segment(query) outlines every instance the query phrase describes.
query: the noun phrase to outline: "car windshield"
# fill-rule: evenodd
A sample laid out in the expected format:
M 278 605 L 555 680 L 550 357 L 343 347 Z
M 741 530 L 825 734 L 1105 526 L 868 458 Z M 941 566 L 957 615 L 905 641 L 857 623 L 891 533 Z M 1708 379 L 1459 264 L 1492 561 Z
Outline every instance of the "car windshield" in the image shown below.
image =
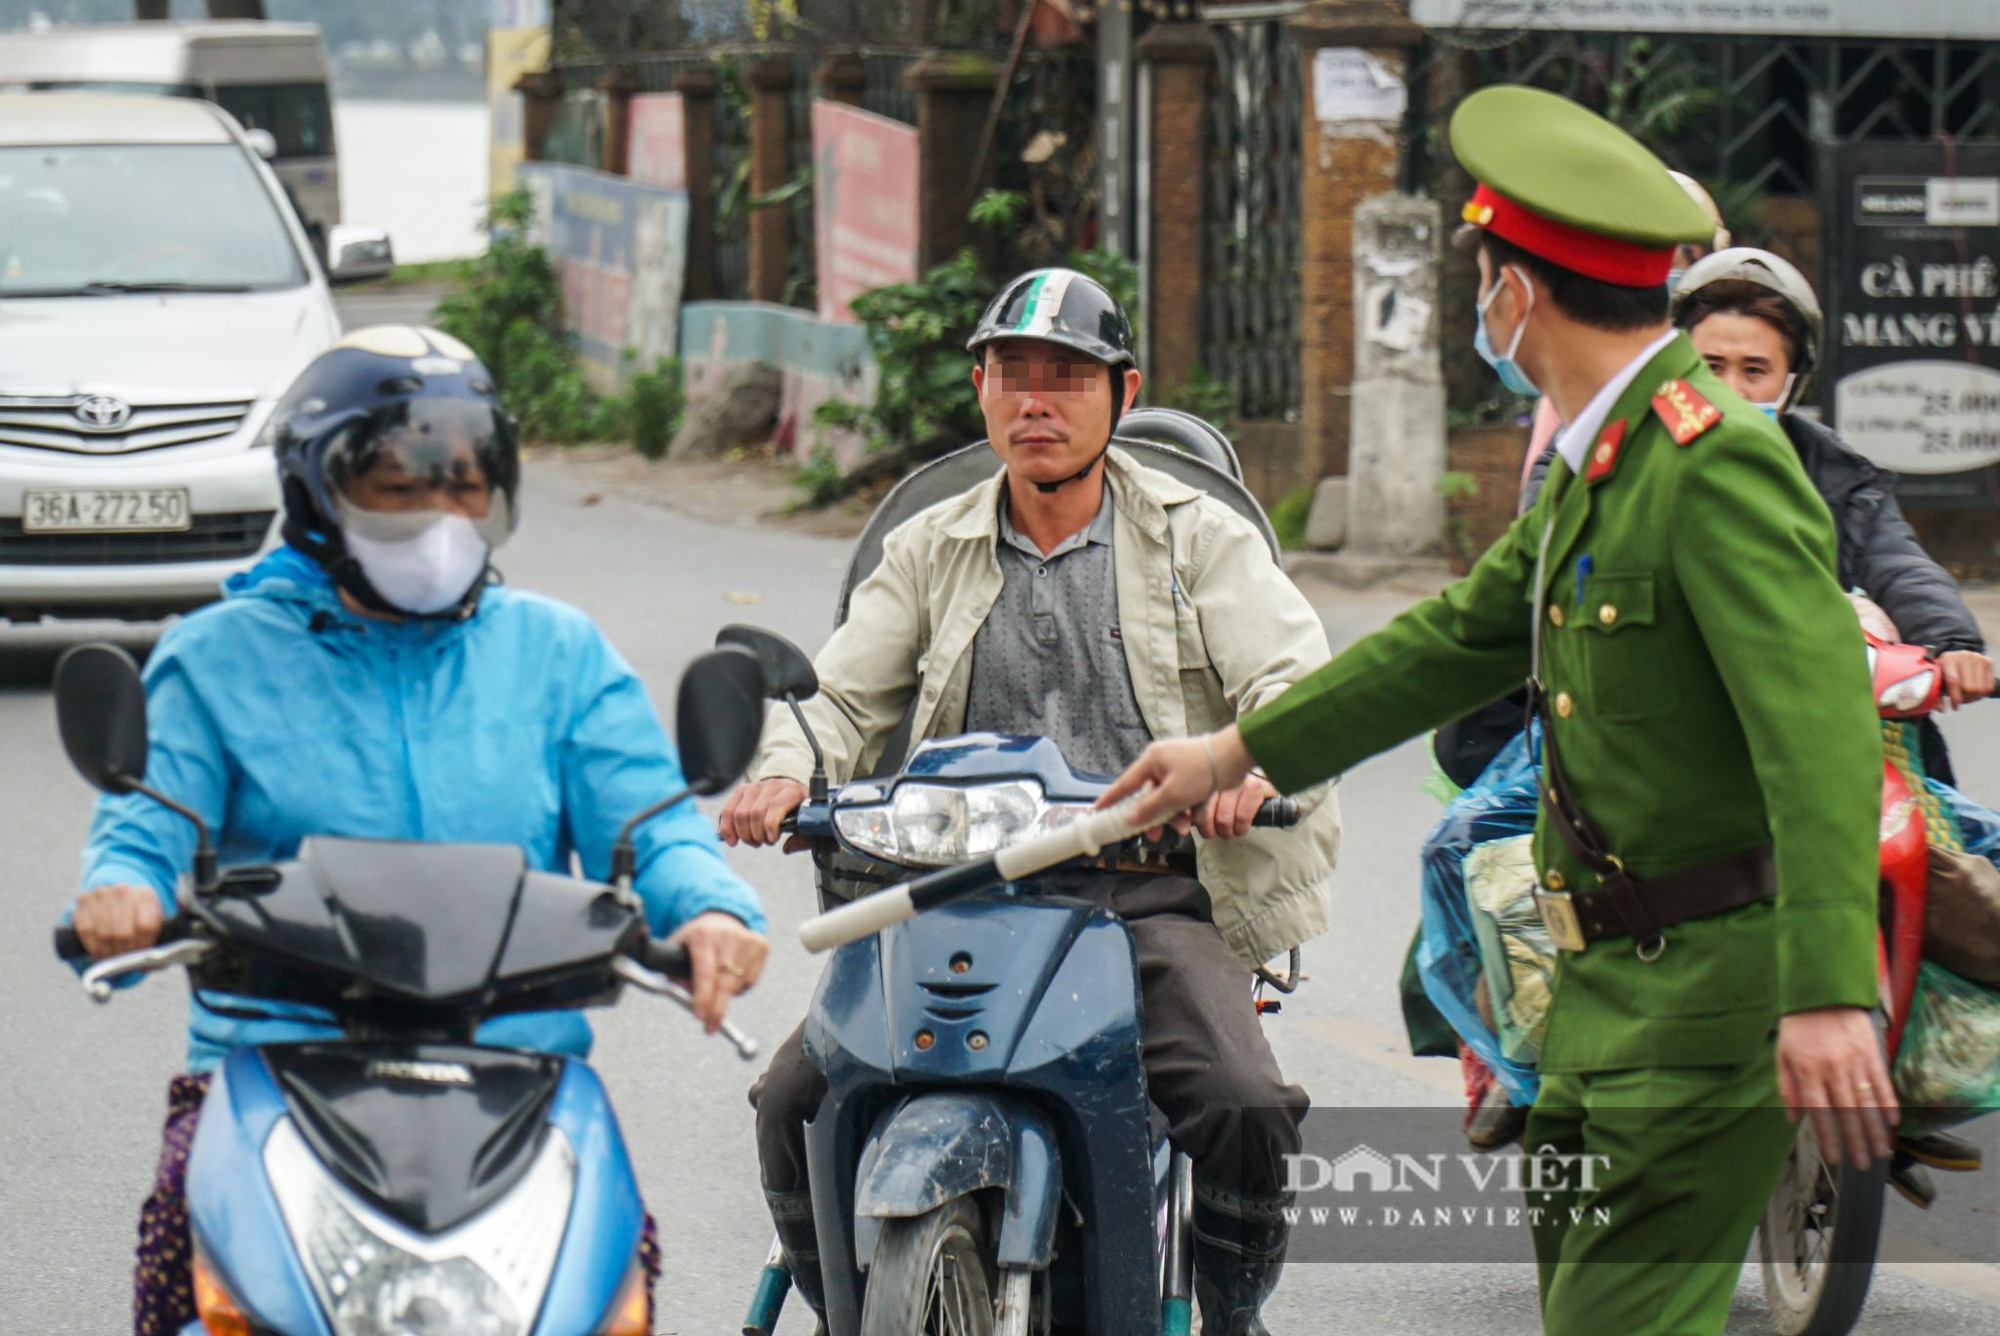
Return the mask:
M 0 296 L 100 295 L 131 291 L 235 291 L 289 287 L 305 282 L 305 271 L 275 204 L 242 149 L 233 143 L 0 147 Z

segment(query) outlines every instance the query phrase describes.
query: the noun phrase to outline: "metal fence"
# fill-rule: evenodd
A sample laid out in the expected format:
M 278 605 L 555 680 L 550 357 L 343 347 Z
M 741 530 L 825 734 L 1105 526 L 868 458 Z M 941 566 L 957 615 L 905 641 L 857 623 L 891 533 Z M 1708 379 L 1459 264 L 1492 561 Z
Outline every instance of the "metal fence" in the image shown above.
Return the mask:
M 614 59 L 567 60 L 560 66 L 570 89 L 588 89 L 613 68 L 631 70 L 641 93 L 672 91 L 681 72 L 694 68 L 714 69 L 720 79 L 714 104 L 713 195 L 718 212 L 715 232 L 713 289 L 724 300 L 743 300 L 748 294 L 748 231 L 751 92 L 738 59 L 728 51 L 678 51 Z M 816 95 L 813 76 L 823 52 L 800 47 L 790 53 L 792 84 L 787 100 L 787 180 L 780 185 L 806 180 L 812 166 L 811 104 Z M 866 75 L 863 105 L 867 110 L 914 126 L 916 116 L 916 95 L 902 84 L 902 75 L 921 54 L 912 50 L 867 48 L 860 51 Z M 783 203 L 765 206 L 788 209 L 792 225 L 785 298 L 792 304 L 810 308 L 816 305 L 817 280 L 814 196 L 808 185 Z M 595 166 L 602 134 L 585 143 L 587 129 L 579 118 L 562 137 L 564 160 Z
M 1209 94 L 1204 139 L 1206 165 L 1201 347 L 1203 370 L 1232 390 L 1237 415 L 1254 420 L 1295 417 L 1300 401 L 1299 281 L 1301 238 L 1300 196 L 1303 106 L 1301 53 L 1283 18 L 1214 23 L 1219 75 Z
M 1410 116 L 1406 128 L 1405 185 L 1426 189 L 1443 148 L 1430 106 L 1448 113 L 1457 93 L 1498 82 L 1526 83 L 1563 93 L 1607 114 L 1713 189 L 1725 209 L 1741 207 L 1764 195 L 1815 197 L 1822 189 L 1819 147 L 1826 143 L 1959 139 L 2000 134 L 2000 46 L 1978 42 L 1657 35 L 1640 33 L 1513 33 L 1433 31 L 1414 65 Z M 1442 78 L 1444 97 L 1431 97 L 1432 86 Z

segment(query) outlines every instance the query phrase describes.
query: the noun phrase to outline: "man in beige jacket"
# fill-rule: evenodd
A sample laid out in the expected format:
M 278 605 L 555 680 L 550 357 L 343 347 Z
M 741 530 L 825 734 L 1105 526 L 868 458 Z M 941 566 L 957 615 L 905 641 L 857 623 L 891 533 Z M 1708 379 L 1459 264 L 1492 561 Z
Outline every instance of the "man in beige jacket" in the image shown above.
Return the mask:
M 1113 774 L 1152 740 L 1222 726 L 1279 695 L 1329 655 L 1320 622 L 1249 523 L 1206 494 L 1108 447 L 1118 417 L 1135 401 L 1140 381 L 1125 313 L 1100 285 L 1070 270 L 1042 270 L 1014 279 L 989 308 L 971 342 L 974 382 L 1001 470 L 992 480 L 920 513 L 887 536 L 880 565 L 855 589 L 848 617 L 815 660 L 821 693 L 804 706 L 834 783 L 871 771 L 907 711 L 913 739 L 980 731 L 1052 737 L 1077 771 Z M 1204 806 L 1197 860 L 1173 874 L 1096 869 L 1063 874 L 1061 890 L 1122 914 L 1132 931 L 1140 967 L 1149 1093 L 1168 1118 L 1170 1137 L 1196 1162 L 1196 1289 L 1211 1336 L 1264 1333 L 1258 1312 L 1277 1281 L 1287 1240 L 1284 1156 L 1297 1152 L 1306 1095 L 1283 1080 L 1249 1003 L 1249 969 L 1328 926 L 1328 881 L 1339 839 L 1338 807 L 1328 788 L 1302 795 L 1303 821 L 1292 831 L 1251 830 L 1251 817 L 1276 790 L 1259 774 Z M 801 1294 L 821 1308 L 802 1131 L 827 1089 L 794 1031 L 753 1091 L 764 1185 Z M 770 844 L 806 796 L 811 752 L 788 712 L 772 713 L 761 752 L 720 818 L 726 843 Z

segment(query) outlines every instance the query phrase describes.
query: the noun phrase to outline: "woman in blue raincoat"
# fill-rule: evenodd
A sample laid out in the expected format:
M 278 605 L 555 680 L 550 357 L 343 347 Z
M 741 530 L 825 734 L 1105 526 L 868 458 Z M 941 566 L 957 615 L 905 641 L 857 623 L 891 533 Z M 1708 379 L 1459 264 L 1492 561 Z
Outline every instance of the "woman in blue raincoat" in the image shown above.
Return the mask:
M 488 559 L 517 523 L 518 443 L 486 370 L 466 346 L 436 331 L 388 326 L 354 332 L 313 361 L 278 404 L 267 431 L 285 492 L 284 545 L 228 584 L 225 599 L 170 628 L 148 662 L 149 786 L 191 807 L 215 832 L 223 864 L 291 859 L 307 835 L 516 844 L 538 870 L 568 872 L 573 854 L 589 876 L 604 877 L 618 829 L 629 816 L 683 785 L 677 757 L 639 679 L 579 610 L 493 583 Z M 304 1007 L 226 998 L 226 1013 L 192 1000 L 187 1072 L 172 1081 L 161 1161 L 141 1218 L 133 1323 L 140 1336 L 179 1332 L 194 1315 L 183 1176 L 208 1077 L 234 1047 L 338 1035 Z M 689 949 L 697 1014 L 713 1031 L 733 995 L 753 984 L 765 960 L 764 918 L 754 892 L 727 867 L 714 832 L 691 807 L 678 807 L 639 827 L 637 889 L 655 935 L 674 934 Z M 143 948 L 155 941 L 193 854 L 193 828 L 155 803 L 130 795 L 98 801 L 72 924 L 95 959 Z M 592 1034 L 578 1011 L 503 1016 L 480 1027 L 480 1041 L 584 1057 Z M 641 1259 L 656 1278 L 659 1257 L 649 1216 Z

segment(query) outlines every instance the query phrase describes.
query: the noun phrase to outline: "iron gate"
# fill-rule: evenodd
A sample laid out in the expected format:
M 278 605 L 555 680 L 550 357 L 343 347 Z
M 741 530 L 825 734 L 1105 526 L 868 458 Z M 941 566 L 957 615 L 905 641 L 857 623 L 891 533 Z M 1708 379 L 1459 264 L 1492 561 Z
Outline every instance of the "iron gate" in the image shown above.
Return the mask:
M 1283 18 L 1214 22 L 1218 77 L 1210 92 L 1205 119 L 1204 244 L 1200 342 L 1203 370 L 1232 391 L 1237 416 L 1249 419 L 1295 418 L 1300 402 L 1299 282 L 1301 238 L 1300 199 L 1303 106 L 1301 51 Z
M 1494 83 L 1525 83 L 1562 93 L 1606 114 L 1711 188 L 1725 212 L 1738 213 L 1758 195 L 1817 197 L 1822 187 L 1819 148 L 1822 143 L 1959 139 L 2000 134 L 2000 44 L 1972 41 L 1824 39 L 1610 33 L 1454 31 L 1433 30 L 1414 64 L 1409 118 L 1405 128 L 1405 189 L 1428 190 L 1442 151 L 1441 124 L 1431 123 L 1432 107 L 1445 117 L 1462 93 Z

